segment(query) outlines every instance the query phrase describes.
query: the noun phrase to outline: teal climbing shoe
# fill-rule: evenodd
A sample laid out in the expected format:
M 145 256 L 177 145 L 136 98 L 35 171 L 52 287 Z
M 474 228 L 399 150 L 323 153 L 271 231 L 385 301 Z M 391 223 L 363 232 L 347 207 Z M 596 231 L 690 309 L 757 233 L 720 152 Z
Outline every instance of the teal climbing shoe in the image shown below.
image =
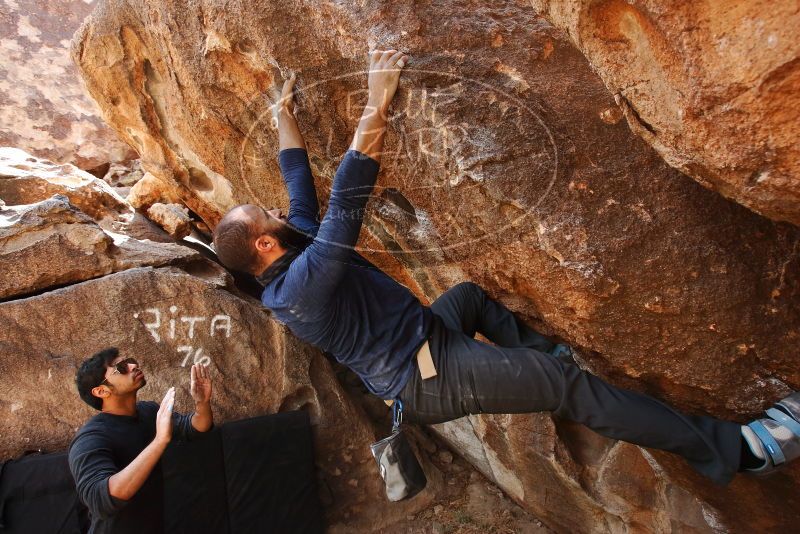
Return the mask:
M 746 425 L 759 440 L 762 450 L 752 452 L 761 453 L 765 458 L 765 462 L 762 467 L 746 471 L 761 475 L 770 473 L 784 466 L 796 458 L 800 457 L 800 392 L 796 392 L 777 403 L 765 412 L 766 418 L 758 419 Z

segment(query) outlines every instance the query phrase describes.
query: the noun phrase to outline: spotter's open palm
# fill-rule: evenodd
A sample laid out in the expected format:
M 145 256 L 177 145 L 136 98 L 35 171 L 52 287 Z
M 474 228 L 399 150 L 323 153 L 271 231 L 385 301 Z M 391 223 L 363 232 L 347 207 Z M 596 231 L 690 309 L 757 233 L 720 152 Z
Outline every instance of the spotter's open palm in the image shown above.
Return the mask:
M 212 392 L 212 383 L 208 367 L 200 364 L 194 364 L 191 368 L 191 373 L 190 394 L 196 403 L 209 403 Z

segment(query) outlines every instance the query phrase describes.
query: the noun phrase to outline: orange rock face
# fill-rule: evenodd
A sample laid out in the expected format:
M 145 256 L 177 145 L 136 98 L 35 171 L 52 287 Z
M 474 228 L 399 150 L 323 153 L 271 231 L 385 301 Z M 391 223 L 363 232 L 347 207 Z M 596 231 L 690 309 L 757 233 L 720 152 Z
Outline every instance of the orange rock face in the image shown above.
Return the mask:
M 99 169 L 110 162 L 128 159 L 135 156 L 134 152 L 117 138 L 113 131 L 100 119 L 96 105 L 87 96 L 69 54 L 69 39 L 94 6 L 96 0 L 0 0 L 0 118 L 0 146 L 13 146 L 58 163 L 71 163 L 85 170 Z
M 202 1 L 190 7 L 160 0 L 111 0 L 100 5 L 76 35 L 72 53 L 106 121 L 142 155 L 144 169 L 174 189 L 176 196 L 212 228 L 229 207 L 243 202 L 285 207 L 287 200 L 276 163 L 277 136 L 270 124 L 268 94 L 288 72 L 297 72 L 297 112 L 323 204 L 339 159 L 347 148 L 366 97 L 365 53 L 375 46 L 407 49 L 411 56 L 394 103 L 381 172 L 361 242 L 363 252 L 429 302 L 456 281 L 473 280 L 548 333 L 558 335 L 581 349 L 589 369 L 618 384 L 654 394 L 687 410 L 743 421 L 792 389 L 800 388 L 797 342 L 800 337 L 800 233 L 797 228 L 762 217 L 702 186 L 669 165 L 622 120 L 623 110 L 567 36 L 537 15 L 528 4 L 497 4 L 475 1 L 408 5 L 380 0 L 369 5 Z M 743 527 L 785 529 L 796 525 L 800 471 L 795 465 L 773 480 L 738 479 L 728 488 L 719 490 L 697 476 L 678 458 L 604 440 L 583 429 L 538 415 L 471 417 L 438 429 L 448 440 L 524 506 L 561 532 L 735 530 Z
M 800 14 L 795 1 L 729 0 L 714 2 L 635 0 L 581 0 L 567 1 L 533 0 L 532 5 L 571 37 L 618 100 L 632 129 L 648 142 L 672 165 L 711 189 L 773 219 L 800 224 L 800 83 L 800 42 L 797 38 Z

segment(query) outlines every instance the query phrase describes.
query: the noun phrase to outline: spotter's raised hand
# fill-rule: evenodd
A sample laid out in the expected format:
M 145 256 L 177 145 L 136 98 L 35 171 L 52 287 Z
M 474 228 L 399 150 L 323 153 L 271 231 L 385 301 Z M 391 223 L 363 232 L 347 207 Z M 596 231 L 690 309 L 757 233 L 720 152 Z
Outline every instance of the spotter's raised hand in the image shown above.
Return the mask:
M 191 378 L 190 385 L 190 393 L 195 403 L 209 403 L 212 391 L 212 383 L 209 370 L 207 366 L 200 364 L 193 364 L 190 373 Z

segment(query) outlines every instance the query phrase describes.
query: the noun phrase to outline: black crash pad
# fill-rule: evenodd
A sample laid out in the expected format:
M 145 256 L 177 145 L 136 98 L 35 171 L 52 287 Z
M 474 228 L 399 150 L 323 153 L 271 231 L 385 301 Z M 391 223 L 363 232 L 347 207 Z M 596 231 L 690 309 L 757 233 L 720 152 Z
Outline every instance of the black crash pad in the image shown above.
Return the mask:
M 222 533 L 315 533 L 324 531 L 323 511 L 317 492 L 310 421 L 306 412 L 294 411 L 230 422 L 220 426 L 203 439 L 170 447 L 163 460 L 165 492 L 165 532 L 186 533 L 209 532 Z
M 162 459 L 165 499 L 165 532 L 172 534 L 320 533 L 324 531 L 323 511 L 317 492 L 310 421 L 307 412 L 295 411 L 230 422 L 219 426 L 200 439 L 187 443 L 172 442 Z M 85 507 L 79 502 L 65 453 L 31 455 L 0 465 L 0 533 L 75 534 L 86 532 L 89 525 Z
M 70 472 L 66 453 L 34 454 L 0 464 L 0 534 L 29 534 L 33 533 L 58 534 L 79 534 L 86 531 L 89 526 L 88 518 L 85 507 L 79 502 L 76 491 L 74 481 Z

